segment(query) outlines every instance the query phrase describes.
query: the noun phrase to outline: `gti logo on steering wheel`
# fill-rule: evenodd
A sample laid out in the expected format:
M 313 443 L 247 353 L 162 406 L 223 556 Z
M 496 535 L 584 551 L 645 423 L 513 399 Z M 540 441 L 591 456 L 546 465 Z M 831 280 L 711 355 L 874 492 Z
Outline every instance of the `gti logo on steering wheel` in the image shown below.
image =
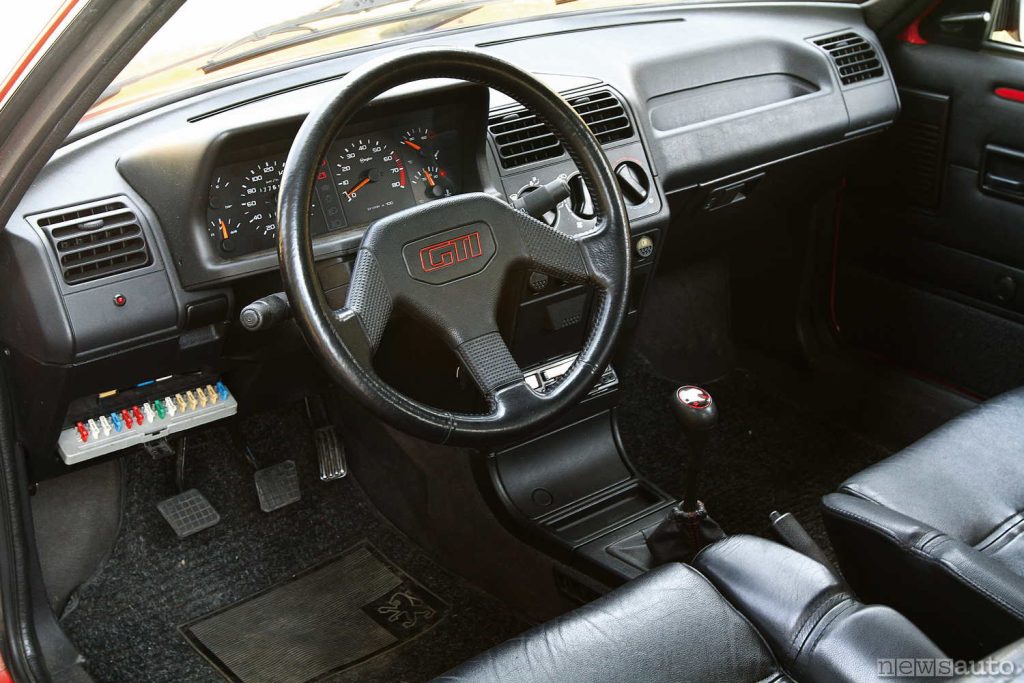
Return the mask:
M 419 252 L 420 262 L 423 272 L 427 273 L 449 267 L 459 263 L 482 256 L 482 250 L 479 230 L 467 234 L 424 247 Z

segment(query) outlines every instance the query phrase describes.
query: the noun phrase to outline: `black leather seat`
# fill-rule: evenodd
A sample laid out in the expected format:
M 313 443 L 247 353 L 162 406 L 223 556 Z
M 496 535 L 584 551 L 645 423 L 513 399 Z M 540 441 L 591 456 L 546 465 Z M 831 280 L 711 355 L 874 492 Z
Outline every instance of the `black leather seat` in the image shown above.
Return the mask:
M 977 658 L 1024 636 L 1024 388 L 997 397 L 947 424 L 901 452 L 845 481 L 838 492 L 823 499 L 826 525 L 845 577 L 864 600 L 891 605 L 923 628 L 944 650 L 959 658 Z
M 545 681 L 598 683 L 602 681 L 802 681 L 861 681 L 877 679 L 878 659 L 943 657 L 942 652 L 905 618 L 887 607 L 865 606 L 854 599 L 824 566 L 779 544 L 748 536 L 726 538 L 701 552 L 691 566 L 671 564 L 660 567 L 593 602 L 488 651 L 438 679 L 444 681 Z

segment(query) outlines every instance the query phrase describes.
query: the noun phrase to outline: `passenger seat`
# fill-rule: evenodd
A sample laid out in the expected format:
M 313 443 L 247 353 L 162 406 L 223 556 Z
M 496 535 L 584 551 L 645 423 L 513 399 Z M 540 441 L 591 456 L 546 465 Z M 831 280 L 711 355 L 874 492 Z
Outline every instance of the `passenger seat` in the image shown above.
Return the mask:
M 848 479 L 838 490 L 822 499 L 826 526 L 844 575 L 862 600 L 890 605 L 921 627 L 945 651 L 956 658 L 975 659 L 1024 636 L 1024 388 L 993 399 L 950 422 L 904 450 Z

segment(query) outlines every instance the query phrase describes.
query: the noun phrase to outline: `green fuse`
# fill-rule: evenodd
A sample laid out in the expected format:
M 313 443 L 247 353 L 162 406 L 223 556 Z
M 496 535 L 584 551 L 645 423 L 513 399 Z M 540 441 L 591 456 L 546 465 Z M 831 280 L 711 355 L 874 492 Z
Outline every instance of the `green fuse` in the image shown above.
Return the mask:
M 156 410 L 157 414 L 160 419 L 164 419 L 166 415 L 165 407 L 162 401 L 158 399 L 153 402 L 153 404 Z

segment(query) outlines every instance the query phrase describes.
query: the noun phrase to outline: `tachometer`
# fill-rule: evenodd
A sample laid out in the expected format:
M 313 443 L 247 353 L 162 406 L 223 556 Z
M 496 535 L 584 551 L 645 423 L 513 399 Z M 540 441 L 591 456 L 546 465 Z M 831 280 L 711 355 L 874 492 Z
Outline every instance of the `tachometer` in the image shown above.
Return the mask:
M 373 137 L 342 142 L 334 164 L 334 175 L 346 213 L 352 223 L 372 219 L 377 212 L 389 213 L 415 205 L 415 201 L 409 189 L 409 181 L 404 163 L 389 145 Z
M 278 192 L 284 164 L 282 159 L 262 161 L 253 166 L 243 177 L 240 184 L 241 190 L 240 206 L 242 211 L 241 225 L 243 229 L 250 233 L 250 238 L 256 243 L 264 242 L 275 243 L 277 230 L 276 217 Z

